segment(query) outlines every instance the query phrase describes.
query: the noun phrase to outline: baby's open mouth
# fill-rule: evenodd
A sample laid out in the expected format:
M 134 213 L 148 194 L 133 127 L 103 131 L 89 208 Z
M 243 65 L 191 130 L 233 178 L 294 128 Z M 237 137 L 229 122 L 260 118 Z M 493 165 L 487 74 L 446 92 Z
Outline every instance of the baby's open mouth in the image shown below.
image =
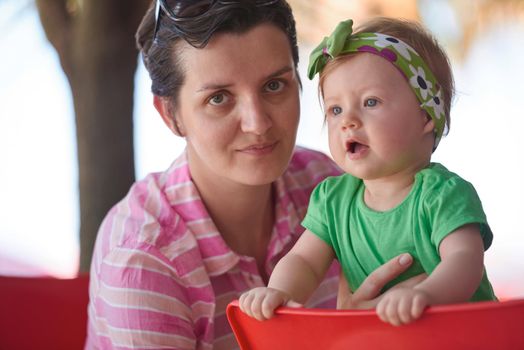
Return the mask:
M 348 152 L 351 153 L 357 153 L 358 151 L 363 145 L 358 142 L 350 141 L 352 142 L 348 142 L 346 146 Z
M 346 149 L 349 154 L 359 154 L 363 152 L 370 147 L 367 147 L 369 146 L 363 144 L 356 141 L 348 141 L 346 144 Z

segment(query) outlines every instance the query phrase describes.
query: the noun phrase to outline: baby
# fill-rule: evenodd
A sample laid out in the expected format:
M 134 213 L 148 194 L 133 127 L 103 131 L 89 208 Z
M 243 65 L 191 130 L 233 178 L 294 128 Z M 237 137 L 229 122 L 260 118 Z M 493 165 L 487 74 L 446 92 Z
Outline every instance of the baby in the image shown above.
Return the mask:
M 289 253 L 276 265 L 267 287 L 252 289 L 240 297 L 240 307 L 246 313 L 261 320 L 272 317 L 274 309 L 291 302 L 305 302 L 318 285 L 334 259 L 338 259 L 351 290 L 355 291 L 371 272 L 399 253 L 409 252 L 415 260 L 410 269 L 385 287 L 376 309 L 381 319 L 394 325 L 406 324 L 420 317 L 427 305 L 496 299 L 484 268 L 484 252 L 491 244 L 493 236 L 476 192 L 472 185 L 440 164 L 431 162 L 431 156 L 449 126 L 451 101 L 453 96 L 453 77 L 447 56 L 433 37 L 417 23 L 378 17 L 352 32 L 352 20 L 343 21 L 311 54 L 308 74 L 310 79 L 319 72 L 319 90 L 322 98 L 328 130 L 330 151 L 335 161 L 347 174 L 325 179 L 312 193 L 307 214 L 302 223 L 306 230 Z M 430 276 L 413 287 L 388 288 L 422 272 Z

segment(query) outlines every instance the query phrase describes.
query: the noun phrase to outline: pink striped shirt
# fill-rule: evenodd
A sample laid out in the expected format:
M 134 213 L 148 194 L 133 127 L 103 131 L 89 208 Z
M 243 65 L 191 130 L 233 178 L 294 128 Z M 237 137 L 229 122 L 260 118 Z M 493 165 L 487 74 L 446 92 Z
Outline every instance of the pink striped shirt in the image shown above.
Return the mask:
M 238 348 L 225 314 L 226 305 L 248 289 L 264 285 L 254 258 L 237 254 L 228 247 L 213 223 L 191 179 L 185 152 L 165 172 L 152 174 L 132 186 L 127 196 L 110 211 L 101 226 L 95 246 L 91 271 L 88 335 L 86 349 L 231 349 Z M 315 185 L 328 175 L 338 175 L 340 171 L 329 158 L 321 153 L 297 147 L 287 170 L 274 184 L 277 194 L 276 221 L 267 251 L 266 269 L 269 274 L 279 259 L 290 249 L 304 229 L 300 224 L 306 212 L 310 194 Z M 335 265 L 308 303 L 310 307 L 334 307 L 338 282 L 337 275 L 338 269 Z

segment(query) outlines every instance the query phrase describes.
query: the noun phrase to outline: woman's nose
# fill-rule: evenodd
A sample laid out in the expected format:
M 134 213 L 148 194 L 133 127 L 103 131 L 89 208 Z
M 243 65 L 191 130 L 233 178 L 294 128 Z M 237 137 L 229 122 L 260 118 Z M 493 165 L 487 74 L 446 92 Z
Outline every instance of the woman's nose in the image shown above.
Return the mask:
M 257 135 L 263 135 L 270 129 L 272 125 L 272 121 L 268 110 L 263 101 L 258 97 L 253 97 L 246 100 L 244 105 L 241 111 L 241 128 L 243 132 L 256 134 Z

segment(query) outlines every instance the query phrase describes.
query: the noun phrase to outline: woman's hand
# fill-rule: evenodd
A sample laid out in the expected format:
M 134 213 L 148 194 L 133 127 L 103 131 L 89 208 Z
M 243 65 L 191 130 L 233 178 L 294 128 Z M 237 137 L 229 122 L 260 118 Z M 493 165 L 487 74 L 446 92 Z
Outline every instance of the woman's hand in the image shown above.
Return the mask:
M 255 318 L 260 321 L 266 320 L 273 317 L 275 309 L 280 306 L 285 305 L 289 303 L 293 304 L 288 294 L 282 291 L 273 288 L 263 287 L 258 287 L 242 294 L 239 299 L 239 306 L 242 311 L 248 315 Z
M 413 260 L 410 254 L 401 254 L 378 268 L 367 277 L 354 294 L 349 289 L 349 285 L 342 271 L 340 278 L 337 302 L 337 309 L 368 309 L 375 308 L 378 304 L 382 297 L 379 293 L 385 285 L 403 272 L 407 270 L 412 263 Z M 428 275 L 422 274 L 413 277 L 394 286 L 391 290 L 399 288 L 411 288 L 425 279 Z

